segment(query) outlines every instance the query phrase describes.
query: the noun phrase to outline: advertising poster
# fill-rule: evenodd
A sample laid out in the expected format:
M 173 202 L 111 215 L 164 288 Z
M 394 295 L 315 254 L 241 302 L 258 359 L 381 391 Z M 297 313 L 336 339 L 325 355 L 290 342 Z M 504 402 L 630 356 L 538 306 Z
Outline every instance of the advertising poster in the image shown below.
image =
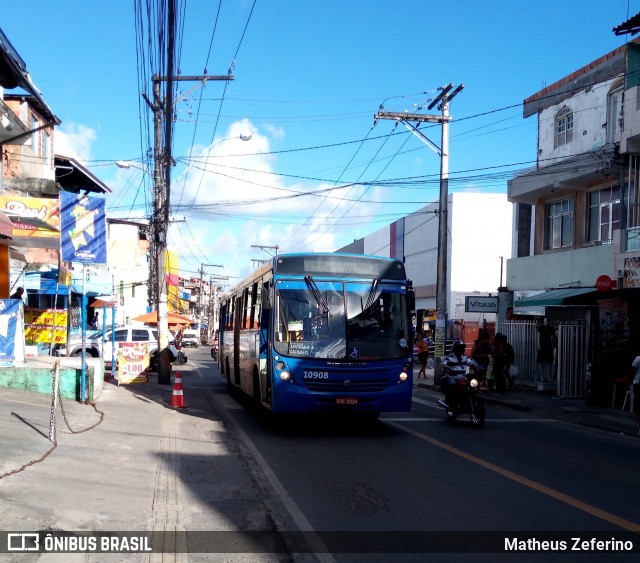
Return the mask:
M 631 257 L 629 258 L 625 258 L 624 265 L 624 272 L 623 287 L 628 288 L 633 288 L 640 287 L 640 257 Z
M 117 363 L 117 374 L 118 384 L 143 383 L 149 383 L 149 374 L 148 370 L 150 363 L 149 342 L 120 342 L 119 345 Z
M 62 191 L 60 195 L 60 238 L 61 260 L 68 262 L 79 262 L 97 264 L 106 264 L 107 260 L 106 251 L 106 228 L 105 199 L 80 195 Z
M 35 309 L 29 308 L 24 312 L 25 322 L 25 337 L 27 344 L 32 345 L 39 343 L 47 343 L 62 344 L 66 343 L 67 337 L 67 323 L 68 313 L 66 310 L 46 309 Z
M 0 299 L 0 366 L 10 366 L 17 362 L 23 362 L 26 360 L 25 355 L 25 344 L 23 336 L 24 322 L 22 301 L 18 299 Z

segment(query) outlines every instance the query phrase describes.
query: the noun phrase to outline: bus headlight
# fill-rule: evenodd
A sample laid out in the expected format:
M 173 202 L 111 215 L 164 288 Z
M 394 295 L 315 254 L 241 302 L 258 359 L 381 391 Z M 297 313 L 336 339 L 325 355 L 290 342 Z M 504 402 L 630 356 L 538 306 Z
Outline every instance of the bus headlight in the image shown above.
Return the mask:
M 408 374 L 405 372 L 401 372 L 399 376 L 399 380 L 402 382 L 404 382 L 408 380 Z
M 286 367 L 284 362 L 282 361 L 277 361 L 275 365 L 275 368 L 278 370 L 282 370 Z
M 281 371 L 279 375 L 280 379 L 284 381 L 289 381 L 291 377 L 290 373 L 287 371 Z

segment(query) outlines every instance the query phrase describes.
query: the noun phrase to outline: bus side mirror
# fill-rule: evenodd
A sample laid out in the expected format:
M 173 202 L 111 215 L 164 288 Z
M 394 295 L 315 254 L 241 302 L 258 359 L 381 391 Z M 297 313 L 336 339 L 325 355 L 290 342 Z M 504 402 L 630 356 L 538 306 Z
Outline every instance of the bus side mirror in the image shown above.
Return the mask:
M 412 284 L 412 280 L 408 280 L 407 283 L 407 297 L 408 307 L 409 311 L 415 311 L 416 307 L 415 294 Z

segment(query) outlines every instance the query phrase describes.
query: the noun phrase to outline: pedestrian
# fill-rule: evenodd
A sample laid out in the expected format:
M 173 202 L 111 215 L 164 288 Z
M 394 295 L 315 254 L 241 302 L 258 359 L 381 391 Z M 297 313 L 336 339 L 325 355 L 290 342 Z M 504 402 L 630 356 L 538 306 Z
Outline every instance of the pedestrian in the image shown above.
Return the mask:
M 632 378 L 633 394 L 633 416 L 634 420 L 640 422 L 640 356 L 636 356 L 632 363 L 632 366 L 627 377 Z
M 498 332 L 494 337 L 493 341 L 493 345 L 491 353 L 492 360 L 492 374 L 495 384 L 495 391 L 499 393 L 505 393 L 507 380 L 506 377 L 507 355 L 505 346 L 507 339 L 503 334 Z
M 92 325 L 94 329 L 99 329 L 99 312 L 96 311 L 94 314 L 93 320 L 92 321 Z
M 14 293 L 10 296 L 10 299 L 18 299 L 22 300 L 22 297 L 24 293 L 24 288 L 22 287 L 18 287 Z
M 420 365 L 420 369 L 418 373 L 418 380 L 422 377 L 426 378 L 426 370 L 429 357 L 429 350 L 427 341 L 424 337 L 423 333 L 418 333 L 415 342 L 418 348 L 418 361 Z
M 508 341 L 507 336 L 503 334 L 502 336 L 504 345 L 504 350 L 503 350 L 505 361 L 505 378 L 509 389 L 512 389 L 514 384 L 514 380 L 511 374 L 512 367 L 515 362 L 515 352 L 513 347 Z
M 471 357 L 478 365 L 477 371 L 480 382 L 482 384 L 486 383 L 486 374 L 491 352 L 491 343 L 488 332 L 482 329 L 479 332 L 478 338 L 475 341 L 471 351 Z

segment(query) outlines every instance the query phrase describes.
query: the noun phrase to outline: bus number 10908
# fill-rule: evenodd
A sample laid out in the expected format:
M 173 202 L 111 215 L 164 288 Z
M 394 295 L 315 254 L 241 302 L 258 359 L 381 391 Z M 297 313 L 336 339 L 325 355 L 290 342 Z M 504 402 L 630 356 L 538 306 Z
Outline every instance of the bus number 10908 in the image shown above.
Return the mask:
M 307 379 L 327 379 L 329 378 L 329 374 L 328 372 L 316 371 L 309 371 L 305 370 L 304 373 L 304 378 Z

